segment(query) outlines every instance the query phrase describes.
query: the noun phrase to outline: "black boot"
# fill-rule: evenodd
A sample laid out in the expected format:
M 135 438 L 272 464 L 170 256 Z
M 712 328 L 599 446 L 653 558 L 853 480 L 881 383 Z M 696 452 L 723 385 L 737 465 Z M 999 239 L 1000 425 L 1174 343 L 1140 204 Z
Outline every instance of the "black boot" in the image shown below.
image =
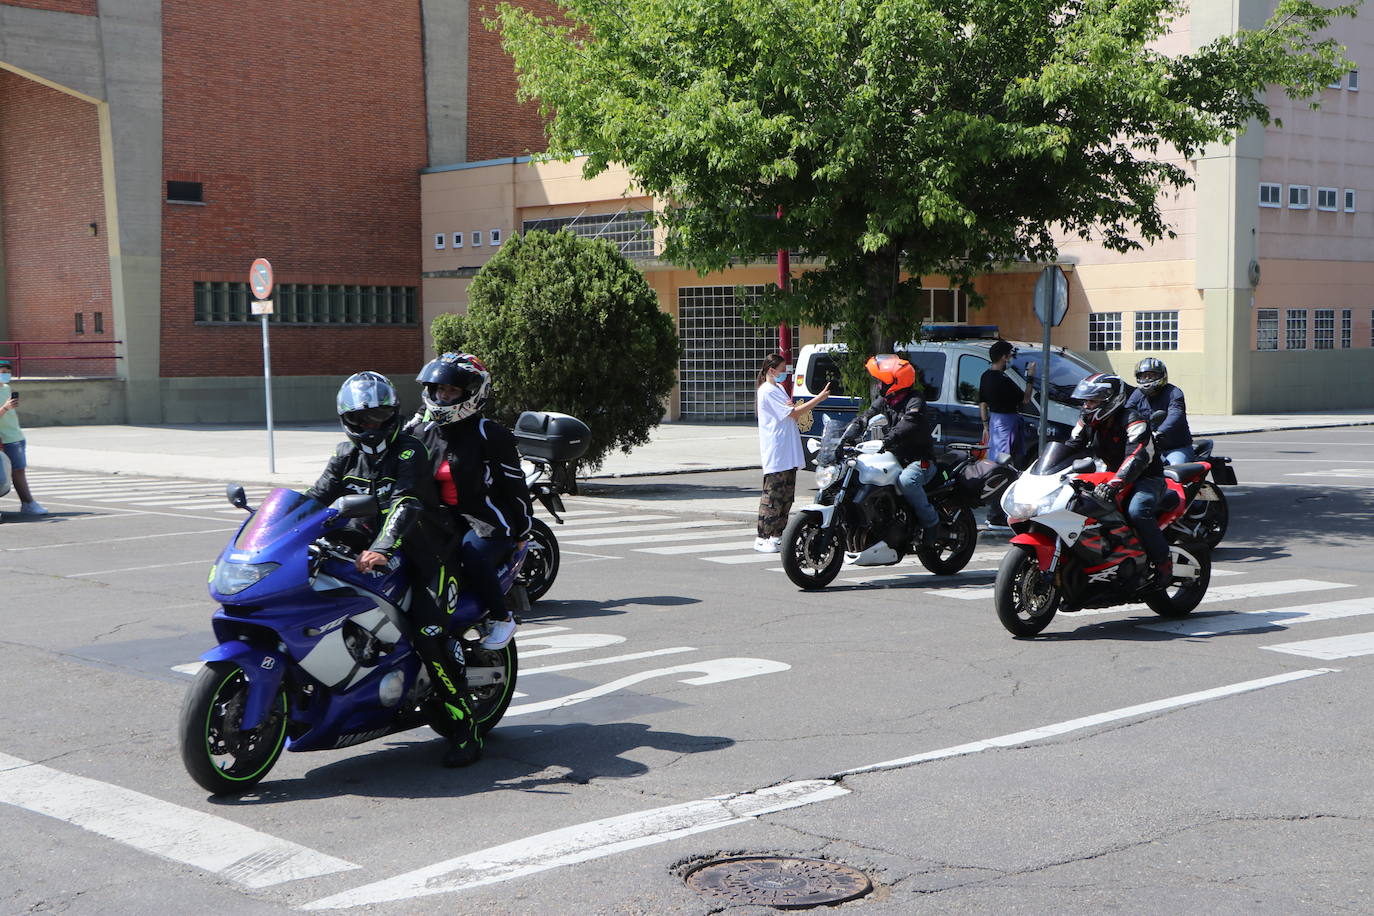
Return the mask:
M 465 767 L 477 762 L 482 756 L 483 746 L 481 736 L 464 734 L 451 737 L 441 761 L 442 765 L 447 768 L 458 768 Z
M 1172 584 L 1173 568 L 1173 561 L 1167 560 L 1157 564 L 1155 568 L 1154 587 L 1161 590 L 1166 589 Z

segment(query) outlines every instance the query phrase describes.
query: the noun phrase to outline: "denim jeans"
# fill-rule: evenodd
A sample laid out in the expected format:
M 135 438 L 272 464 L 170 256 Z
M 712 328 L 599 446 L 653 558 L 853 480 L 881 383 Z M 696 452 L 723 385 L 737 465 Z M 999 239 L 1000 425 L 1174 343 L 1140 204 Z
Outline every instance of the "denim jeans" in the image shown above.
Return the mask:
M 1167 465 L 1190 463 L 1195 461 L 1195 455 L 1191 446 L 1185 446 L 1166 451 L 1163 456 L 1164 463 Z
M 936 471 L 936 463 L 928 459 L 924 461 L 915 461 L 906 466 L 899 476 L 898 486 L 904 497 L 913 509 L 918 523 L 923 530 L 935 527 L 939 521 L 938 514 L 931 505 L 924 489 L 925 483 L 929 481 Z
M 1165 479 L 1157 477 L 1142 477 L 1136 481 L 1127 507 L 1127 514 L 1148 557 L 1156 565 L 1169 559 L 1169 550 L 1157 520 L 1158 507 L 1166 491 Z
M 496 536 L 483 539 L 470 529 L 463 538 L 459 551 L 462 568 L 466 574 L 467 586 L 474 592 L 479 604 L 487 611 L 491 619 L 503 619 L 508 616 L 504 595 L 498 576 L 497 571 L 507 558 L 514 546 L 514 541 L 507 537 Z

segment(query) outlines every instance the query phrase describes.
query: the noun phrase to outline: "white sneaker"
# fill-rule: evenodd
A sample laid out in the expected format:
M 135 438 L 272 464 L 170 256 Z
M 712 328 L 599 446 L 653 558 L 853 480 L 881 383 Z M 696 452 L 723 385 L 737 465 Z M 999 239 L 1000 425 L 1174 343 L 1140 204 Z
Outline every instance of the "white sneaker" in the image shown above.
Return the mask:
M 480 648 L 488 650 L 499 650 L 505 647 L 511 640 L 516 630 L 517 626 L 516 620 L 512 617 L 502 620 L 491 621 L 489 633 L 480 641 Z
M 780 552 L 780 537 L 774 537 L 770 538 L 755 538 L 754 551 L 762 553 L 776 553 Z
M 50 514 L 47 510 L 35 501 L 33 502 L 21 503 L 20 514 L 39 516 Z

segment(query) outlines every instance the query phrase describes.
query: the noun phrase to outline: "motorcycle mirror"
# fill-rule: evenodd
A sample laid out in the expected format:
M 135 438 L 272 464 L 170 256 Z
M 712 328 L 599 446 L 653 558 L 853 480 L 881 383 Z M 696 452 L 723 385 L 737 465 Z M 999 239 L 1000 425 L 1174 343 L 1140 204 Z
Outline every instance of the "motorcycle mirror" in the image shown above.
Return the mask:
M 818 439 L 814 438 L 809 438 L 805 440 L 805 446 L 808 452 L 814 455 L 818 453 L 820 449 L 820 443 Z
M 240 485 L 231 483 L 226 485 L 226 497 L 229 503 L 235 507 L 251 512 L 248 505 L 244 488 Z
M 339 497 L 329 506 L 336 511 L 339 518 L 361 518 L 375 515 L 378 510 L 377 502 L 375 496 L 362 494 Z
M 1072 471 L 1076 474 L 1084 474 L 1093 472 L 1096 466 L 1093 459 L 1085 457 L 1076 460 L 1072 466 Z
M 1156 428 L 1166 419 L 1167 415 L 1166 411 L 1162 410 L 1156 410 L 1150 416 L 1149 421 L 1152 428 Z

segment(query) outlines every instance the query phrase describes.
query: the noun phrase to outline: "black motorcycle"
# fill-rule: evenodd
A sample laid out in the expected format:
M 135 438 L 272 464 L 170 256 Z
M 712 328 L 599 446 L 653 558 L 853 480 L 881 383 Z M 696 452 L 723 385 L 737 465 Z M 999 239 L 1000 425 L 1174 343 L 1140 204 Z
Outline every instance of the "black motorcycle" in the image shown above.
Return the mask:
M 1187 511 L 1169 527 L 1181 537 L 1201 541 L 1212 549 L 1225 537 L 1229 524 L 1229 508 L 1226 497 L 1220 487 L 1237 485 L 1237 479 L 1230 459 L 1212 455 L 1214 443 L 1212 439 L 1195 439 L 1193 445 L 1196 462 L 1209 464 L 1209 473 L 1194 478 L 1184 485 L 1185 496 L 1187 500 Z
M 903 465 L 893 454 L 881 451 L 881 442 L 869 441 L 856 446 L 840 444 L 842 424 L 829 422 L 817 455 L 817 502 L 798 510 L 783 533 L 780 549 L 783 568 L 791 581 L 803 589 L 822 589 L 836 577 L 847 556 L 855 567 L 894 565 L 913 552 L 929 572 L 949 576 L 965 568 L 977 545 L 978 531 L 972 510 L 1002 492 L 1017 474 L 1009 463 L 974 459 L 975 445 L 955 444 L 936 460 L 937 469 L 924 489 L 939 518 L 938 535 L 927 541 L 897 484 Z
M 565 511 L 560 492 L 576 493 L 575 462 L 585 454 L 589 445 L 590 429 L 578 419 L 562 413 L 525 411 L 518 418 L 513 432 L 521 458 L 531 466 L 526 473 L 526 483 L 532 496 L 539 501 L 558 524 L 564 524 L 560 513 Z M 517 581 L 525 587 L 530 602 L 536 601 L 549 591 L 559 570 L 560 548 L 552 529 L 540 519 L 533 518 L 526 557 L 517 575 Z

